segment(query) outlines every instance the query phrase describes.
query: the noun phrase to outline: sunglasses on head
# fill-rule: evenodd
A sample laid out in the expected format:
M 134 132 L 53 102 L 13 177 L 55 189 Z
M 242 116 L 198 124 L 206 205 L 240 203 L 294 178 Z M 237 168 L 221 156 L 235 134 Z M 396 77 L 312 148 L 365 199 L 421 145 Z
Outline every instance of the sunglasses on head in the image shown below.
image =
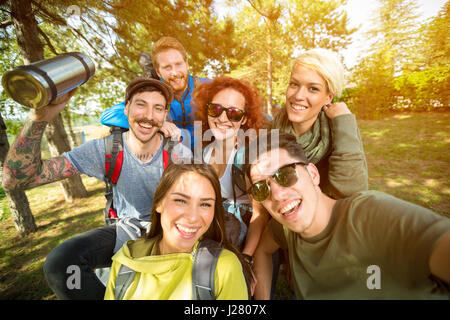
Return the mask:
M 290 187 L 294 185 L 298 180 L 298 175 L 296 169 L 297 164 L 306 165 L 302 162 L 296 162 L 291 164 L 284 166 L 278 169 L 273 175 L 269 177 L 264 180 L 254 183 L 247 192 L 252 196 L 255 201 L 261 202 L 265 200 L 269 197 L 270 193 L 270 186 L 268 182 L 272 178 L 277 184 L 283 187 Z
M 227 116 L 230 121 L 234 122 L 238 122 L 242 119 L 245 114 L 245 111 L 234 107 L 227 108 L 219 104 L 212 103 L 208 103 L 207 106 L 207 114 L 212 117 L 216 118 L 220 116 L 221 115 L 223 111 L 225 111 Z

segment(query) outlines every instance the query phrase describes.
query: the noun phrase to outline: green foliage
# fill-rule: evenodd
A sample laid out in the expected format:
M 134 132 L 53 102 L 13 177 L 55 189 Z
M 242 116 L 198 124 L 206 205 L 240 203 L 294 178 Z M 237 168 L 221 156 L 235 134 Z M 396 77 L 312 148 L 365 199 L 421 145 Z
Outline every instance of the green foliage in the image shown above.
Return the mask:
M 6 196 L 5 191 L 0 185 L 0 200 L 4 199 Z
M 434 110 L 438 107 L 448 107 L 450 100 L 450 41 L 448 37 L 448 24 L 450 20 L 450 1 L 446 2 L 437 16 L 422 24 L 418 23 L 415 11 L 417 7 L 415 0 L 391 0 L 384 1 L 376 13 L 374 28 L 368 33 L 369 37 L 376 39 L 371 48 L 368 55 L 362 58 L 352 71 L 352 79 L 356 86 L 347 96 L 358 116 L 362 118 L 376 118 L 385 113 L 402 111 L 425 110 Z
M 330 49 L 337 52 L 347 46 L 350 42 L 350 36 L 356 30 L 348 28 L 346 12 L 341 7 L 347 2 L 343 0 L 324 1 L 318 0 L 293 1 L 289 0 L 283 1 L 249 0 L 245 2 L 241 2 L 235 19 L 240 22 L 236 25 L 235 35 L 240 46 L 239 55 L 235 57 L 236 65 L 230 76 L 246 78 L 255 84 L 260 91 L 267 99 L 271 99 L 272 105 L 284 104 L 286 87 L 289 79 L 292 65 L 292 60 L 298 52 L 316 47 Z
M 337 52 L 347 47 L 355 30 L 349 27 L 344 6 L 347 0 L 272 0 L 227 1 L 228 6 L 235 6 L 234 14 L 220 20 L 210 0 L 193 1 L 169 0 L 110 0 L 98 1 L 76 0 L 32 1 L 34 13 L 40 27 L 40 40 L 45 44 L 44 57 L 48 58 L 63 52 L 80 51 L 89 55 L 96 63 L 96 73 L 88 83 L 80 87 L 64 112 L 70 112 L 71 121 L 88 121 L 97 120 L 102 110 L 122 101 L 127 81 L 143 73 L 136 60 L 141 52 L 150 53 L 152 43 L 163 35 L 176 37 L 187 48 L 191 73 L 203 76 L 225 74 L 250 80 L 273 105 L 283 105 L 286 87 L 290 73 L 292 58 L 299 52 L 315 47 L 327 48 Z M 345 97 L 355 112 L 366 118 L 397 110 L 412 109 L 430 109 L 433 104 L 448 106 L 450 98 L 449 61 L 450 57 L 448 33 L 449 0 L 442 8 L 438 16 L 421 25 L 417 19 L 416 0 L 385 0 L 373 16 L 373 28 L 368 34 L 368 41 L 372 42 L 371 48 L 352 71 L 352 80 L 356 85 Z M 13 26 L 9 25 L 0 29 L 0 73 L 23 63 L 20 57 Z M 0 88 L 0 110 L 6 119 L 22 118 L 29 111 L 13 101 Z M 77 5 L 81 11 L 81 22 L 74 28 L 69 28 L 67 22 L 69 18 L 68 6 Z M 0 21 L 9 20 L 8 2 L 1 2 Z
M 17 120 L 10 120 L 6 119 L 4 121 L 7 128 L 7 133 L 8 137 L 15 138 L 19 133 L 23 126 L 24 122 L 25 121 Z

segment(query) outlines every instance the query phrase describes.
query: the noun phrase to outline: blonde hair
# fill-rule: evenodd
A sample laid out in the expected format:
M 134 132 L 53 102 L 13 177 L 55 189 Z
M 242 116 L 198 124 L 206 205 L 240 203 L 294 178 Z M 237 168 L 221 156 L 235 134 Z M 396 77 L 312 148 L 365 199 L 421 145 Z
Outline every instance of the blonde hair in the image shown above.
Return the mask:
M 344 85 L 344 69 L 342 64 L 334 53 L 328 50 L 317 48 L 306 51 L 294 60 L 293 67 L 303 66 L 316 71 L 322 76 L 327 84 L 328 90 L 331 93 L 335 96 L 339 97 L 342 93 Z
M 181 43 L 176 39 L 172 37 L 162 37 L 154 43 L 151 56 L 152 62 L 155 68 L 158 69 L 159 65 L 156 58 L 158 53 L 165 51 L 169 49 L 174 49 L 180 52 L 182 56 L 184 61 L 187 62 L 187 53 L 185 49 Z

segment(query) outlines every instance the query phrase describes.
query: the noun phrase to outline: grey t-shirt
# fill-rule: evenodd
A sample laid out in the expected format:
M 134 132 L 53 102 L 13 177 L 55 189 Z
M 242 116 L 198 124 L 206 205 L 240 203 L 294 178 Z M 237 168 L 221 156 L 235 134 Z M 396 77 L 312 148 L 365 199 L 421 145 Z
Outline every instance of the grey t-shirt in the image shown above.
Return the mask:
M 126 142 L 126 133 L 123 133 L 124 150 L 123 155 L 123 166 L 117 184 L 113 186 L 114 206 L 117 211 L 119 218 L 130 217 L 136 218 L 142 220 L 149 220 L 152 206 L 153 196 L 164 170 L 162 152 L 163 148 L 162 144 L 150 162 L 144 163 L 135 156 L 129 149 Z M 94 139 L 70 151 L 63 154 L 80 172 L 103 181 L 105 173 L 105 147 L 103 139 Z

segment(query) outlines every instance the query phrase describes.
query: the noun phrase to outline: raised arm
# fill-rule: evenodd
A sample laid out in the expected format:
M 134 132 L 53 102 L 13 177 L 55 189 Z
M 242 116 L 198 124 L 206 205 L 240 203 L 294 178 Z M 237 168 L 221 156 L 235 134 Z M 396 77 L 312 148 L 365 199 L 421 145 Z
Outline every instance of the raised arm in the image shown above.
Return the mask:
M 368 189 L 368 170 L 362 142 L 355 116 L 350 111 L 344 102 L 333 103 L 330 107 L 325 109 L 325 113 L 331 121 L 332 143 L 333 151 L 329 158 L 329 172 L 328 176 L 329 180 L 331 196 L 334 198 L 342 198 L 350 196 L 356 192 Z
M 60 156 L 45 160 L 41 160 L 41 149 L 40 147 L 44 131 L 47 125 L 65 106 L 76 90 L 73 90 L 60 101 L 49 105 L 36 111 L 32 110 L 23 128 L 10 149 L 4 163 L 2 184 L 5 189 L 27 189 L 52 182 L 60 180 L 79 173 L 77 169 L 64 157 Z

